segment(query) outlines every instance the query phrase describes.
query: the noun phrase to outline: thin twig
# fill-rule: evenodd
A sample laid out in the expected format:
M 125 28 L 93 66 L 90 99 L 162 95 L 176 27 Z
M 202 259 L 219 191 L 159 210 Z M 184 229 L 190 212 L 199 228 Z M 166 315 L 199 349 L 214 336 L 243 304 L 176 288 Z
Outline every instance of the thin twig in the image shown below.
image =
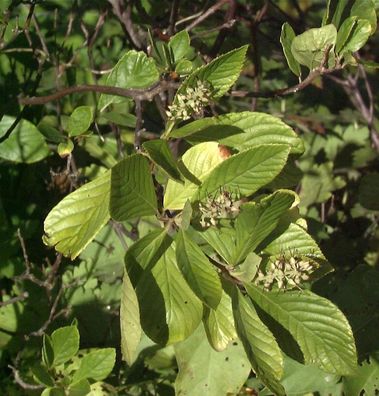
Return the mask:
M 128 35 L 133 46 L 137 49 L 142 49 L 143 47 L 141 41 L 138 36 L 134 29 L 134 26 L 132 22 L 131 17 L 132 6 L 130 0 L 128 3 L 125 10 L 122 4 L 122 0 L 107 0 L 112 5 L 113 11 L 115 15 L 120 21 L 123 27 Z
M 57 315 L 60 317 L 61 313 L 56 314 L 57 307 L 60 300 L 65 289 L 64 285 L 62 285 L 58 292 L 50 309 L 49 317 L 39 329 L 28 334 L 28 336 L 34 336 L 38 337 L 42 336 L 47 328 Z M 62 312 L 66 312 L 68 310 L 67 309 L 62 311 Z
M 80 85 L 61 89 L 50 95 L 35 97 L 19 98 L 19 103 L 25 105 L 42 105 L 52 101 L 58 100 L 66 96 L 74 93 L 95 92 L 124 97 L 130 97 L 136 100 L 146 100 L 151 101 L 154 97 L 156 95 L 170 88 L 175 88 L 179 85 L 176 83 L 166 81 L 162 81 L 149 88 L 145 89 L 126 89 L 112 86 L 94 85 Z
M 140 100 L 136 100 L 135 110 L 136 112 L 136 116 L 135 137 L 134 147 L 136 151 L 140 150 L 141 141 L 141 137 L 140 132 L 141 131 L 143 122 L 142 117 L 142 109 L 141 102 Z
M 212 15 L 219 9 L 224 5 L 230 1 L 231 0 L 219 0 L 217 3 L 210 7 L 203 13 L 196 18 L 190 25 L 186 27 L 186 30 L 189 31 L 191 30 L 210 16 Z
M 8 300 L 4 301 L 0 301 L 0 307 L 3 307 L 9 305 L 14 304 L 18 302 L 23 301 L 30 296 L 28 292 L 24 292 L 18 296 L 11 298 Z
M 19 372 L 16 368 L 11 365 L 8 365 L 8 367 L 12 370 L 14 378 L 14 381 L 22 388 L 26 390 L 40 390 L 44 388 L 44 386 L 40 385 L 36 385 L 27 383 L 22 379 Z
M 177 19 L 179 7 L 179 4 L 180 0 L 173 0 L 171 8 L 169 24 L 168 33 L 170 36 L 174 34 L 175 32 L 175 24 Z

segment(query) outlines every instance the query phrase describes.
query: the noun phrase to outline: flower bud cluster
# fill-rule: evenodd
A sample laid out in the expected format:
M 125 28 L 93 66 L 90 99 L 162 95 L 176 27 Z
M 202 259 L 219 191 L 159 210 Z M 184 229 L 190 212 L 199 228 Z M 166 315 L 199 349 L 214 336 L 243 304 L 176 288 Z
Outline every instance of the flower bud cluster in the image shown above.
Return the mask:
M 263 285 L 264 289 L 271 290 L 275 284 L 276 284 L 279 289 L 289 289 L 295 287 L 299 287 L 302 282 L 309 280 L 310 276 L 314 269 L 314 265 L 300 257 L 291 257 L 288 259 L 282 257 L 272 262 L 270 262 L 264 274 L 260 269 L 254 283 L 259 285 Z
M 210 197 L 204 202 L 199 202 L 199 210 L 201 214 L 200 224 L 202 227 L 206 227 L 213 226 L 217 225 L 219 219 L 233 219 L 238 215 L 240 208 L 241 201 L 236 198 L 238 197 L 233 197 L 231 193 L 225 190 L 224 190 L 216 197 Z
M 175 103 L 171 105 L 166 113 L 169 120 L 186 120 L 190 118 L 192 114 L 196 114 L 201 112 L 204 107 L 209 104 L 212 95 L 210 85 L 206 82 L 198 80 L 196 86 L 193 88 L 189 88 L 182 94 L 177 95 Z

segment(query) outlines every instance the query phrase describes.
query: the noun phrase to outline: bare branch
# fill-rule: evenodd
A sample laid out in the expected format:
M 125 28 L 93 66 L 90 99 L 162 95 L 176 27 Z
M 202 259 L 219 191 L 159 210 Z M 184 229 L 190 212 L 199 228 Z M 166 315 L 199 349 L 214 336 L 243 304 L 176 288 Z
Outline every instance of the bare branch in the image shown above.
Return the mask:
M 18 370 L 14 367 L 10 365 L 7 366 L 12 370 L 14 378 L 14 381 L 22 388 L 26 390 L 40 390 L 44 388 L 44 386 L 40 385 L 36 385 L 27 383 L 22 379 Z
M 196 18 L 190 25 L 186 27 L 186 30 L 189 31 L 191 30 L 210 16 L 212 15 L 219 9 L 224 5 L 230 1 L 231 0 L 219 0 L 217 3 L 210 7 L 203 13 Z
M 107 0 L 112 6 L 114 15 L 119 19 L 128 35 L 133 45 L 138 49 L 142 49 L 143 46 L 136 32 L 135 32 L 131 17 L 132 6 L 129 1 L 126 9 L 124 9 L 121 0 Z
M 29 296 L 28 292 L 23 292 L 21 295 L 17 296 L 5 301 L 0 301 L 0 307 L 3 307 L 8 305 L 18 303 L 16 302 L 24 301 Z
M 166 81 L 162 81 L 147 89 L 128 89 L 110 86 L 96 85 L 80 85 L 61 89 L 50 95 L 37 97 L 20 98 L 19 103 L 23 105 L 42 105 L 52 101 L 58 100 L 68 95 L 75 93 L 94 92 L 124 97 L 130 97 L 136 100 L 146 100 L 151 101 L 154 97 L 156 95 L 170 88 L 177 88 L 177 83 Z

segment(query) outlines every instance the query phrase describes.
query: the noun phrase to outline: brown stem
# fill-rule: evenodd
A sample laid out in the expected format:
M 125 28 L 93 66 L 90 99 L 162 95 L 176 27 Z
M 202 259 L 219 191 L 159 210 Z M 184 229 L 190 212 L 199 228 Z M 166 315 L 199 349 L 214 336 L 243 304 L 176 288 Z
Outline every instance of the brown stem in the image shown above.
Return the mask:
M 52 101 L 58 100 L 66 96 L 74 93 L 95 92 L 124 97 L 130 97 L 136 100 L 152 100 L 154 96 L 166 90 L 171 87 L 177 87 L 176 83 L 163 81 L 156 84 L 147 89 L 128 89 L 110 86 L 96 85 L 82 85 L 64 88 L 59 90 L 52 94 L 38 97 L 19 98 L 19 103 L 23 105 L 42 105 Z
M 203 13 L 193 21 L 190 25 L 186 27 L 186 30 L 189 31 L 191 30 L 210 16 L 214 14 L 215 12 L 225 4 L 229 2 L 231 0 L 219 0 L 217 3 L 212 6 L 208 8 L 208 10 Z

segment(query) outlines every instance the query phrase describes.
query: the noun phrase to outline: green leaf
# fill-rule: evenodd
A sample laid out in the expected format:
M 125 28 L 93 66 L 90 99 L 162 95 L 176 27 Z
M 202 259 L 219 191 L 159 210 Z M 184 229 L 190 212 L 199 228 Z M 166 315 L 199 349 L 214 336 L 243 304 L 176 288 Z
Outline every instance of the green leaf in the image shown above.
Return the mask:
M 172 50 L 174 56 L 175 64 L 179 61 L 184 58 L 191 49 L 190 44 L 190 38 L 188 32 L 185 30 L 179 32 L 170 38 L 168 45 L 171 50 Z
M 94 114 L 93 108 L 89 106 L 80 106 L 75 109 L 70 116 L 68 123 L 67 129 L 69 137 L 74 137 L 82 134 L 87 132 L 92 122 L 93 122 Z
M 114 86 L 127 89 L 141 89 L 149 87 L 159 80 L 159 73 L 152 58 L 148 58 L 146 54 L 142 51 L 138 52 L 134 50 L 130 50 L 121 57 L 108 76 L 106 80 L 106 85 L 110 86 Z M 104 110 L 110 103 L 119 103 L 123 99 L 115 96 L 101 94 L 98 105 L 101 110 Z
M 371 31 L 371 26 L 368 20 L 357 19 L 357 17 L 348 17 L 343 23 L 338 33 L 337 39 L 336 52 L 341 56 L 347 52 L 355 52 L 359 50 L 367 41 L 370 35 Z
M 44 243 L 50 246 L 54 246 L 57 251 L 73 259 L 77 257 L 80 253 L 92 240 L 109 219 L 110 174 L 110 172 L 106 172 L 95 180 L 86 184 L 67 196 L 52 209 L 45 220 L 44 225 L 45 236 L 44 237 Z
M 331 387 L 336 385 L 340 380 L 340 376 L 328 374 L 321 370 L 316 365 L 304 365 L 286 356 L 284 358 L 284 374 L 281 382 L 285 389 L 287 394 L 292 396 L 299 395 L 304 395 L 315 392 L 323 394 L 331 394 L 330 389 Z M 349 395 L 353 395 L 355 393 L 348 393 Z
M 157 140 L 153 140 L 143 143 L 143 147 L 146 151 L 153 162 L 158 166 L 162 168 L 167 175 L 174 180 L 178 181 L 179 183 L 183 183 L 181 176 L 175 160 L 171 151 L 168 145 L 168 141 L 158 139 Z
M 220 188 L 224 188 L 230 192 L 244 196 L 252 194 L 272 180 L 276 177 L 284 166 L 288 156 L 290 146 L 277 144 L 279 145 L 260 145 L 235 155 L 229 158 L 220 164 L 207 176 L 195 197 L 201 200 L 209 195 L 213 195 L 218 192 Z
M 74 146 L 73 142 L 69 139 L 67 141 L 59 143 L 57 147 L 57 151 L 59 156 L 62 158 L 64 158 L 68 156 L 73 151 L 74 147 Z
M 192 62 L 186 59 L 181 59 L 177 64 L 175 68 L 175 72 L 182 76 L 188 75 L 192 70 L 193 69 L 193 65 Z
M 296 60 L 293 55 L 291 49 L 292 42 L 295 37 L 295 33 L 292 27 L 287 22 L 283 24 L 281 32 L 280 40 L 283 50 L 285 56 L 289 67 L 292 72 L 297 76 L 301 76 L 301 69 L 300 65 Z
M 316 258 L 325 259 L 325 258 L 317 244 L 302 226 L 292 222 L 285 231 L 280 235 L 273 235 L 274 240 L 264 248 L 264 252 L 274 256 L 279 256 L 285 254 L 290 254 L 303 255 Z
M 195 146 L 186 151 L 182 158 L 182 163 L 186 171 L 187 172 L 182 171 L 182 175 L 186 176 L 186 172 L 190 174 L 192 178 L 200 182 L 221 162 L 225 159 L 217 142 L 206 142 Z M 166 189 L 164 199 L 164 209 L 179 210 L 183 208 L 187 200 L 191 198 L 196 192 L 198 188 L 198 185 L 192 181 L 186 180 L 184 184 L 169 180 Z
M 142 216 L 152 215 L 156 213 L 157 207 L 157 201 L 153 182 L 147 159 L 140 154 L 134 154 L 124 159 L 112 168 L 111 179 L 110 210 L 111 217 L 118 221 L 123 221 Z
M 200 233 L 201 237 L 216 251 L 225 262 L 231 265 L 232 263 L 232 255 L 235 248 L 235 230 L 231 228 L 223 227 L 210 227 Z
M 188 88 L 194 88 L 198 81 L 207 82 L 212 86 L 212 97 L 217 98 L 223 96 L 231 86 L 235 83 L 241 72 L 245 58 L 246 53 L 248 46 L 244 46 L 233 50 L 218 57 L 208 64 L 201 67 L 192 72 L 184 82 L 182 83 L 177 92 L 174 99 L 173 104 L 178 104 L 178 96 L 185 94 Z
M 338 28 L 340 24 L 341 18 L 346 7 L 349 1 L 350 0 L 337 0 L 337 4 L 335 10 L 331 23 L 332 23 Z
M 137 296 L 132 284 L 126 271 L 124 272 L 120 312 L 121 338 L 121 347 L 123 359 L 131 366 L 137 357 L 137 349 L 141 340 L 142 332 L 140 321 L 140 314 Z
M 136 290 L 140 308 L 141 324 L 147 336 L 157 343 L 165 345 L 182 341 L 191 335 L 200 323 L 202 317 L 203 311 L 202 303 L 191 290 L 179 270 L 176 263 L 174 242 L 172 243 L 159 259 L 155 263 L 151 270 L 145 270 L 139 280 L 134 286 Z
M 235 329 L 231 298 L 226 292 L 222 291 L 221 299 L 216 309 L 208 308 L 205 309 L 203 321 L 209 343 L 217 351 L 222 351 L 226 349 L 229 343 L 237 338 L 237 334 Z
M 45 158 L 49 155 L 49 149 L 43 136 L 33 124 L 27 120 L 21 119 L 21 120 L 8 138 L 4 141 L 0 143 L 0 158 L 9 161 L 23 163 L 32 163 L 37 162 Z M 5 135 L 17 118 L 5 115 L 0 122 L 0 138 Z
M 91 135 L 93 136 L 88 136 L 81 142 L 81 146 L 93 157 L 97 159 L 108 168 L 110 168 L 117 164 L 117 159 L 118 154 L 117 150 L 117 143 L 115 138 L 107 136 L 104 141 L 97 135 Z
M 379 362 L 375 358 L 371 356 L 369 361 L 364 361 L 357 369 L 354 376 L 343 377 L 344 390 L 344 394 L 349 395 L 361 395 L 363 390 L 365 395 L 375 395 L 378 389 L 379 373 Z
M 40 384 L 44 385 L 48 387 L 54 387 L 54 380 L 48 371 L 46 367 L 39 364 L 38 364 L 32 367 L 33 378 Z
M 257 304 L 288 331 L 289 331 L 299 345 L 306 364 L 315 364 L 323 370 L 329 373 L 343 375 L 352 374 L 356 368 L 357 360 L 355 344 L 353 334 L 348 321 L 340 310 L 328 300 L 309 291 L 266 292 L 253 285 L 245 285 L 247 291 L 252 300 Z
M 372 173 L 364 176 L 361 180 L 359 188 L 359 201 L 361 205 L 367 209 L 372 210 L 379 210 L 379 173 Z
M 41 394 L 41 396 L 66 396 L 64 389 L 56 387 L 52 388 L 46 388 Z
M 86 378 L 82 380 L 69 386 L 67 391 L 67 395 L 70 396 L 83 396 L 92 395 L 91 391 L 91 387 L 89 382 Z
M 43 337 L 42 356 L 42 360 L 44 364 L 47 368 L 51 368 L 53 364 L 54 360 L 54 353 L 52 341 L 50 336 L 46 334 L 45 333 Z
M 195 333 L 185 341 L 175 345 L 175 353 L 178 364 L 179 370 L 175 383 L 175 390 L 177 395 L 200 395 L 204 396 L 227 395 L 237 395 L 249 374 L 250 366 L 239 340 L 231 344 L 223 352 L 216 352 L 210 346 L 204 333 L 202 326 L 199 326 Z
M 333 67 L 335 62 L 333 53 L 337 38 L 337 31 L 334 25 L 330 24 L 319 28 L 310 29 L 295 37 L 292 42 L 291 51 L 296 61 L 303 65 L 307 66 L 310 70 L 314 70 L 321 65 L 325 57 L 325 52 L 330 48 L 328 59 L 328 63 L 329 67 Z
M 57 366 L 64 363 L 68 361 L 76 355 L 79 349 L 79 341 L 80 339 L 79 332 L 76 326 L 68 326 L 57 329 L 53 332 L 51 336 L 52 344 L 54 352 L 54 358 L 53 365 Z
M 134 286 L 137 285 L 143 275 L 144 271 L 150 271 L 171 243 L 172 239 L 167 234 L 167 230 L 163 229 L 159 229 L 149 233 L 132 245 L 127 251 L 125 257 L 125 263 L 130 279 Z
M 240 151 L 262 144 L 288 144 L 291 148 L 291 153 L 302 153 L 304 149 L 302 141 L 293 130 L 293 129 L 277 118 L 265 113 L 253 112 L 246 111 L 237 113 L 230 113 L 214 117 L 204 118 L 191 122 L 180 128 L 176 129 L 171 132 L 171 137 L 178 138 L 184 138 L 191 142 L 199 142 L 203 141 L 216 140 L 221 144 L 234 148 Z
M 87 354 L 80 360 L 80 364 L 78 369 L 73 376 L 72 383 L 77 383 L 85 379 L 92 379 L 98 381 L 105 379 L 111 372 L 113 368 L 115 363 L 116 353 L 114 348 L 105 348 L 101 349 L 97 349 Z
M 237 333 L 243 344 L 247 355 L 254 371 L 260 380 L 275 393 L 275 395 L 281 396 L 285 395 L 284 389 L 279 382 L 283 374 L 283 357 L 280 349 L 273 335 L 267 327 L 261 321 L 253 305 L 248 299 L 244 297 L 238 289 L 235 289 L 232 296 L 233 310 Z
M 177 263 L 186 281 L 198 298 L 211 308 L 216 308 L 220 302 L 222 291 L 220 279 L 215 269 L 211 264 L 208 259 L 197 244 L 193 242 L 185 231 L 179 230 L 176 240 L 176 255 Z
M 276 227 L 282 214 L 288 210 L 296 200 L 296 194 L 291 191 L 282 190 L 278 191 L 256 203 L 249 203 L 242 206 L 241 212 L 237 218 L 235 225 L 236 231 L 236 245 L 233 256 L 232 263 L 235 265 L 244 260 L 249 253 L 254 251 L 257 247 Z
M 361 19 L 364 19 L 369 21 L 371 28 L 371 34 L 374 34 L 376 32 L 377 24 L 377 17 L 375 8 L 375 4 L 373 0 L 360 0 L 353 2 L 353 3 L 350 14 L 351 16 L 355 16 Z

